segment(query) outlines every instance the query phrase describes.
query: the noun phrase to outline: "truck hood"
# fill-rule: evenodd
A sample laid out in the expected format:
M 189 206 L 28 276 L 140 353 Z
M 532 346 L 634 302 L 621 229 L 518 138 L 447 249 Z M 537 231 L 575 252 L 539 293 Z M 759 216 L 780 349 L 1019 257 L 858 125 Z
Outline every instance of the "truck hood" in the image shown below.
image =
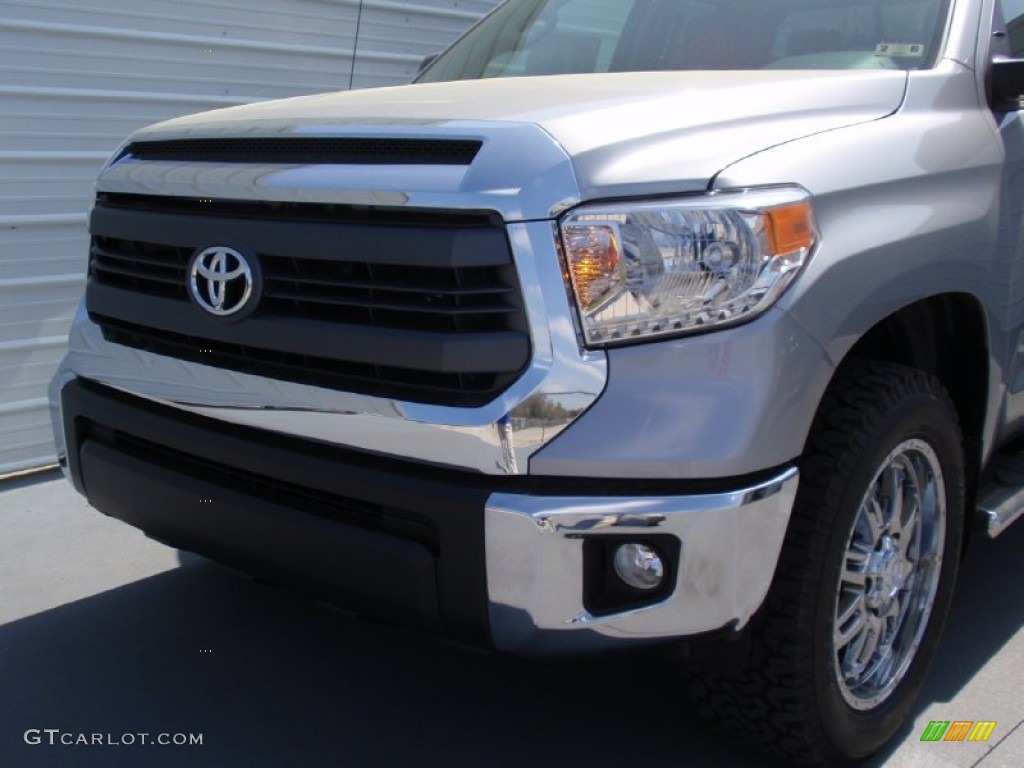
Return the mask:
M 860 70 L 852 71 L 709 71 L 583 75 L 497 79 L 414 85 L 309 96 L 229 108 L 171 120 L 140 131 L 133 139 L 287 136 L 474 136 L 483 139 L 487 151 L 492 129 L 511 124 L 539 127 L 570 159 L 581 199 L 641 194 L 663 194 L 706 189 L 717 172 L 740 159 L 773 146 L 818 133 L 882 118 L 897 111 L 904 97 L 908 75 L 902 71 Z M 505 165 L 518 162 L 514 145 L 491 147 L 506 154 Z M 789 179 L 765 179 L 766 184 Z

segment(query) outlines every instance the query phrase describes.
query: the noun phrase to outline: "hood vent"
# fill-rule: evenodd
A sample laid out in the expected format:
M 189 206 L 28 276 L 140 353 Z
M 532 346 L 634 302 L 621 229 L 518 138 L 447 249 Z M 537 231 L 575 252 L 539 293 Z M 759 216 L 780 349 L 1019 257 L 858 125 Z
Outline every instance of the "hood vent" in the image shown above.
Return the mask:
M 122 155 L 146 161 L 239 163 L 258 164 L 376 164 L 399 165 L 419 164 L 438 165 L 470 165 L 483 144 L 480 140 L 465 140 L 392 138 L 289 137 L 285 138 L 218 138 L 145 141 L 133 142 Z

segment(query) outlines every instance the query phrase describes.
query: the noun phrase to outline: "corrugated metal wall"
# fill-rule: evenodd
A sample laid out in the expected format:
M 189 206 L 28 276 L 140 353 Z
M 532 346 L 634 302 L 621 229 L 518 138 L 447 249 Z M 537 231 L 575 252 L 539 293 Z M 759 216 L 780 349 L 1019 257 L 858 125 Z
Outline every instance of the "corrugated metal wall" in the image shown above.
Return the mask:
M 130 131 L 156 121 L 196 111 L 266 99 L 356 87 L 399 84 L 411 80 L 423 56 L 440 50 L 499 0 L 96 0 L 0 0 L 0 475 L 54 461 L 45 388 L 64 350 L 66 334 L 83 282 L 87 244 L 86 221 L 93 180 L 104 159 Z

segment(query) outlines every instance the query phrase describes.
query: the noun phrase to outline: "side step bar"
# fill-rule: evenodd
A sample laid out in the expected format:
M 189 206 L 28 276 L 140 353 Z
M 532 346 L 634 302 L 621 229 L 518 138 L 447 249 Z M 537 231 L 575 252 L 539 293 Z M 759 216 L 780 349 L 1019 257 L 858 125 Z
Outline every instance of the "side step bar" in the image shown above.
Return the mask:
M 990 538 L 995 538 L 1024 514 L 1024 452 L 1009 454 L 999 454 L 993 458 L 991 478 L 979 488 L 977 514 L 979 526 Z
M 980 526 L 989 538 L 995 538 L 1000 534 L 1024 513 L 1024 486 L 1007 486 L 994 483 L 982 489 L 977 510 Z

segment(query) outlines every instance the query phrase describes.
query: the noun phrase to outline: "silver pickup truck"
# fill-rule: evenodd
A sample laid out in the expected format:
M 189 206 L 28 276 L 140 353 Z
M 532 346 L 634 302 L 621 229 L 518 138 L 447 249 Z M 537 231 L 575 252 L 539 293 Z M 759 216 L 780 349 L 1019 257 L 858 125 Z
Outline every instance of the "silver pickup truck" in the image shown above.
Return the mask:
M 650 645 L 682 646 L 711 661 L 683 669 L 687 687 L 733 729 L 790 758 L 828 765 L 876 752 L 910 715 L 947 616 L 960 557 L 971 531 L 997 536 L 1024 507 L 1024 177 L 1024 61 L 1024 2 L 1008 0 L 509 0 L 423 69 L 414 85 L 255 104 L 168 121 L 133 134 L 101 172 L 92 216 L 88 287 L 51 392 L 58 451 L 68 477 L 96 508 L 161 540 L 340 603 L 358 613 L 515 654 L 551 655 Z

